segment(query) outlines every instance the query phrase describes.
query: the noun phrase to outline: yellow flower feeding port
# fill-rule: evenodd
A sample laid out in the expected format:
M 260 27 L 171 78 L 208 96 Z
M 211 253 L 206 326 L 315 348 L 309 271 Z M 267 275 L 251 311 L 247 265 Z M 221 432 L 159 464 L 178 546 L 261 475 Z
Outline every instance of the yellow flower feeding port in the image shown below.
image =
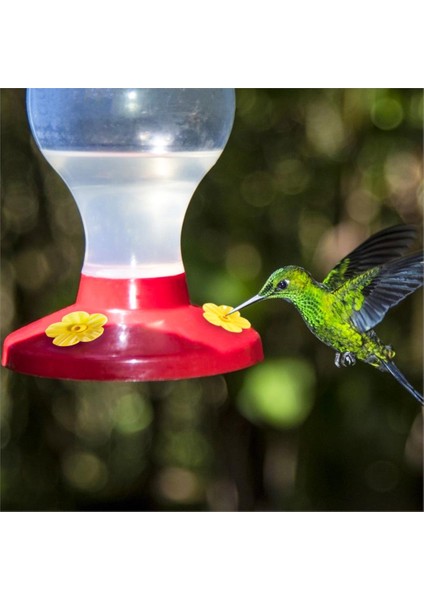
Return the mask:
M 228 314 L 234 307 L 223 305 L 218 306 L 212 303 L 206 303 L 202 306 L 204 311 L 203 316 L 207 321 L 214 325 L 219 326 L 230 332 L 236 333 L 240 333 L 245 329 L 249 329 L 251 326 L 250 322 L 246 319 L 240 316 L 238 311 L 232 314 Z
M 106 316 L 102 314 L 90 314 L 84 311 L 76 311 L 63 316 L 61 322 L 50 324 L 45 331 L 46 335 L 53 339 L 53 344 L 64 347 L 78 344 L 80 342 L 89 342 L 93 341 L 102 335 L 104 331 L 103 326 L 108 320 Z

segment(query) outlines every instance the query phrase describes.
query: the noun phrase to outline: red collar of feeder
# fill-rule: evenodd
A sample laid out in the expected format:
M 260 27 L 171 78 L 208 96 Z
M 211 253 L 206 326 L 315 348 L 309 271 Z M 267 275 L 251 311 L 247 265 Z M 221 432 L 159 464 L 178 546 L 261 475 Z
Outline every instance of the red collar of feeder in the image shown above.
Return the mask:
M 121 309 L 136 310 L 159 309 L 171 309 L 190 304 L 185 274 L 183 273 L 174 276 L 151 278 L 114 279 L 110 278 L 100 278 L 83 275 L 82 274 L 76 302 L 89 306 L 98 307 L 100 302 L 102 309 Z

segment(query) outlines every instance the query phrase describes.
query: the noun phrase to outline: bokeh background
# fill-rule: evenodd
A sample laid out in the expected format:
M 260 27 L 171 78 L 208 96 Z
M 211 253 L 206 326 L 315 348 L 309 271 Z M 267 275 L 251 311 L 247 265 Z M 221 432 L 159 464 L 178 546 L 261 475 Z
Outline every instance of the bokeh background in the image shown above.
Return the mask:
M 253 306 L 244 312 L 262 337 L 266 361 L 247 370 L 210 378 L 158 383 L 108 383 L 61 381 L 25 376 L 2 369 L 1 436 L 2 511 L 366 511 L 422 511 L 422 415 L 417 402 L 390 377 L 360 363 L 349 369 L 335 369 L 333 352 L 314 338 L 292 306 L 275 300 Z M 234 129 L 220 160 L 199 186 L 188 209 L 183 231 L 182 247 L 192 302 L 236 305 L 256 293 L 270 271 L 285 264 L 301 264 L 319 279 L 345 254 L 374 231 L 399 222 L 422 224 L 422 91 L 417 89 L 238 89 Z M 1 98 L 2 174 L 2 285 L 1 321 L 3 338 L 12 330 L 73 302 L 76 294 L 84 248 L 82 226 L 76 206 L 62 180 L 43 159 L 30 135 L 25 109 L 25 90 L 3 89 Z M 397 350 L 397 363 L 417 389 L 422 389 L 422 292 L 416 293 L 390 312 L 376 331 Z

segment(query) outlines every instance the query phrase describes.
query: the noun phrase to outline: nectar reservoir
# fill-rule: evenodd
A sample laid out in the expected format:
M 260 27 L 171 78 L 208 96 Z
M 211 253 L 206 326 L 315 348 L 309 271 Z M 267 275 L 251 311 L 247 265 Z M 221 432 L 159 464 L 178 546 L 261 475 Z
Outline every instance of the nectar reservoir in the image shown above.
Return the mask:
M 180 248 L 180 237 L 184 215 L 196 187 L 220 156 L 230 134 L 234 116 L 234 94 L 233 90 L 159 89 L 30 89 L 28 93 L 28 114 L 33 134 L 44 156 L 69 186 L 78 206 L 85 228 L 86 250 L 82 273 L 86 275 L 117 278 L 136 277 L 158 277 L 184 272 Z

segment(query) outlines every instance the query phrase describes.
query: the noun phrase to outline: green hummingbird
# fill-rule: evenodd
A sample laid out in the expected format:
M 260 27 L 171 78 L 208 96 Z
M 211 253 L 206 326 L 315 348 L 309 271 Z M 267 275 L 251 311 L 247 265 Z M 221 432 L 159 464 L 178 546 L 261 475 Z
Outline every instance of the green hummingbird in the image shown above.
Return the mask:
M 335 362 L 336 367 L 354 365 L 357 359 L 390 373 L 424 406 L 423 396 L 411 385 L 393 362 L 395 352 L 392 347 L 381 342 L 373 328 L 381 321 L 389 309 L 396 305 L 423 284 L 423 256 L 421 251 L 403 257 L 404 252 L 417 236 L 415 227 L 408 225 L 396 225 L 385 229 L 371 236 L 339 262 L 330 272 L 321 283 L 315 281 L 307 271 L 297 266 L 286 266 L 272 273 L 258 294 L 231 310 L 229 314 L 240 310 L 254 303 L 271 298 L 284 299 L 296 307 L 310 330 L 316 337 L 336 351 Z

